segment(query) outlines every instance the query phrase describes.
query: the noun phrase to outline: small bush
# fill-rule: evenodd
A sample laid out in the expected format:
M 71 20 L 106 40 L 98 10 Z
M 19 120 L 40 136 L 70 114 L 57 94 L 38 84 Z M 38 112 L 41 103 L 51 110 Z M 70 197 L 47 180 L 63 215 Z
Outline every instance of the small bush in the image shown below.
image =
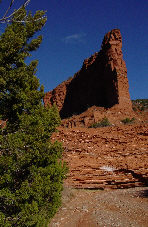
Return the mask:
M 131 118 L 126 118 L 120 121 L 125 124 L 130 124 L 134 122 L 135 120 L 134 116 L 133 118 L 129 119 Z
M 108 119 L 109 118 L 104 117 L 100 122 L 95 123 L 90 126 L 90 128 L 94 128 L 103 127 L 111 126 L 111 124 Z
M 137 110 L 144 111 L 148 109 L 148 99 L 139 99 L 135 100 L 132 100 L 132 103 L 134 111 L 135 111 L 135 108 Z
M 137 109 L 134 105 L 133 107 L 133 110 L 136 111 L 137 111 Z

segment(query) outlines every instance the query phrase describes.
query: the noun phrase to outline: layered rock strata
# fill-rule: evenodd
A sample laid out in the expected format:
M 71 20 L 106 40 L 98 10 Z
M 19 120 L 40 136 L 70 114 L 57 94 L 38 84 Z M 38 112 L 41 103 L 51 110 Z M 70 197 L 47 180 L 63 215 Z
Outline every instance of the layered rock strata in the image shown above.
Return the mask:
M 85 111 L 90 107 L 95 106 L 106 108 L 110 108 L 116 105 L 118 108 L 129 112 L 132 111 L 132 106 L 128 90 L 129 88 L 127 76 L 127 71 L 125 61 L 123 60 L 122 47 L 122 39 L 121 34 L 119 29 L 113 29 L 105 35 L 102 44 L 100 52 L 97 52 L 89 58 L 85 60 L 82 67 L 80 71 L 75 74 L 73 78 L 66 81 L 61 84 L 51 91 L 47 93 L 44 98 L 44 103 L 46 107 L 47 104 L 51 105 L 56 104 L 60 112 L 61 117 L 64 118 L 70 117 L 74 114 L 79 114 Z
M 145 126 L 144 124 L 138 125 L 134 125 L 115 127 L 110 127 L 94 129 L 80 128 L 66 129 L 68 128 L 59 128 L 59 131 L 52 136 L 53 141 L 57 140 L 62 142 L 64 150 L 63 156 L 63 160 L 67 162 L 69 168 L 69 172 L 65 181 L 65 185 L 77 188 L 110 188 L 114 189 L 119 188 L 128 188 L 138 186 L 148 186 L 148 145 L 147 141 L 148 137 L 148 130 L 147 123 Z

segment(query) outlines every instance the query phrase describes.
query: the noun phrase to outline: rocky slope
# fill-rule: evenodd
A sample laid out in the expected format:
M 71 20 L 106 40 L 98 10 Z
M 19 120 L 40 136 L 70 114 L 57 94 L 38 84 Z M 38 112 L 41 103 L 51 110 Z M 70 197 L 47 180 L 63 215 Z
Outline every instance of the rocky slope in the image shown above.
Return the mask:
M 148 123 L 143 123 L 141 124 L 136 124 L 115 126 L 93 129 L 95 128 L 77 127 L 69 128 L 61 127 L 58 132 L 54 133 L 52 137 L 52 141 L 58 140 L 62 142 L 64 148 L 63 159 L 69 167 L 69 172 L 64 183 L 64 189 L 62 199 L 62 206 L 49 225 L 49 227 L 102 227 L 106 226 L 135 227 L 147 227 L 148 219 L 148 208 L 148 180 Z M 143 188 L 139 186 L 144 186 Z
M 53 134 L 52 140 L 58 140 L 62 142 L 64 149 L 63 160 L 67 162 L 69 168 L 69 172 L 66 180 L 65 181 L 65 185 L 77 188 L 113 188 L 111 189 L 120 188 L 125 188 L 145 185 L 148 185 L 148 124 L 134 124 L 132 125 L 127 125 L 115 126 L 93 129 L 95 128 L 78 128 L 76 127 L 71 129 L 67 128 L 59 128 L 59 132 Z

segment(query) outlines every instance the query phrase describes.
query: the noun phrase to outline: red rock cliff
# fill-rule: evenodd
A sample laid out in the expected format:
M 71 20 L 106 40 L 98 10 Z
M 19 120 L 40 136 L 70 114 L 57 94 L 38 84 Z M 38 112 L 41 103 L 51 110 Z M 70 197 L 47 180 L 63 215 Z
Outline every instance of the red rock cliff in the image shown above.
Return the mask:
M 100 52 L 97 52 L 89 58 L 85 60 L 81 69 L 79 72 L 77 72 L 73 78 L 64 82 L 51 91 L 47 93 L 44 98 L 44 102 L 45 106 L 48 104 L 52 105 L 54 102 L 58 107 L 59 111 L 62 118 L 66 118 L 71 116 L 74 114 L 79 114 L 86 110 L 88 107 L 95 106 L 93 105 L 102 107 L 109 108 L 115 105 L 120 109 L 124 109 L 127 111 L 132 111 L 132 106 L 128 90 L 129 88 L 127 76 L 127 72 L 126 65 L 123 59 L 122 48 L 122 39 L 121 34 L 119 29 L 113 29 L 105 35 L 102 44 Z

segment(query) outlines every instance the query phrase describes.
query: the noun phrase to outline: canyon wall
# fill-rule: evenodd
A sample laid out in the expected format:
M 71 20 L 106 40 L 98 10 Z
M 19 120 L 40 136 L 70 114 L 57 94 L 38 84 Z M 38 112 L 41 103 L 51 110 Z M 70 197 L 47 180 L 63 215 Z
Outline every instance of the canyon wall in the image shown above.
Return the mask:
M 129 112 L 132 111 L 132 106 L 129 93 L 129 88 L 127 76 L 127 71 L 125 61 L 123 60 L 122 47 L 122 39 L 121 34 L 119 29 L 113 29 L 105 35 L 102 43 L 101 50 L 93 55 L 89 58 L 85 60 L 82 67 L 80 71 L 75 74 L 74 77 L 62 83 L 50 92 L 47 92 L 44 98 L 44 102 L 45 106 L 50 105 L 56 104 L 60 112 L 61 118 L 65 118 L 70 117 L 74 114 L 79 114 L 85 111 L 90 107 L 95 106 L 99 107 L 110 108 L 116 105 L 118 108 Z

